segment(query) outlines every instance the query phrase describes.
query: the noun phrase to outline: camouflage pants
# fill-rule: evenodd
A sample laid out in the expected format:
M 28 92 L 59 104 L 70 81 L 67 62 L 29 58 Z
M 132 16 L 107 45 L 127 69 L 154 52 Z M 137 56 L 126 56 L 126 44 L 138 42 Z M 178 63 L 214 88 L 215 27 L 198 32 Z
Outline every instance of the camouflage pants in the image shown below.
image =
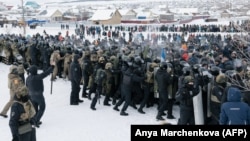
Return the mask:
M 13 91 L 11 89 L 10 92 L 10 98 L 8 102 L 6 104 L 1 112 L 1 114 L 6 115 L 11 106 L 14 101 L 14 97 L 15 95 Z

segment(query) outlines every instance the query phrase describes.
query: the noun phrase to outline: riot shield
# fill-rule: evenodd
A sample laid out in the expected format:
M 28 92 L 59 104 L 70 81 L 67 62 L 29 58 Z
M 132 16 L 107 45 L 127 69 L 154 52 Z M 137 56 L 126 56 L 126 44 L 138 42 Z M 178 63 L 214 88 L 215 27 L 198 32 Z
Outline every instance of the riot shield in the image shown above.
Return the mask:
M 159 68 L 160 67 L 155 67 L 154 70 L 154 98 L 159 98 L 158 86 L 157 82 L 155 78 L 157 72 Z
M 199 94 L 193 97 L 193 107 L 194 109 L 193 108 L 194 111 L 195 125 L 204 125 L 204 117 L 203 110 L 202 95 L 202 89 L 199 85 L 200 92 L 199 90 Z

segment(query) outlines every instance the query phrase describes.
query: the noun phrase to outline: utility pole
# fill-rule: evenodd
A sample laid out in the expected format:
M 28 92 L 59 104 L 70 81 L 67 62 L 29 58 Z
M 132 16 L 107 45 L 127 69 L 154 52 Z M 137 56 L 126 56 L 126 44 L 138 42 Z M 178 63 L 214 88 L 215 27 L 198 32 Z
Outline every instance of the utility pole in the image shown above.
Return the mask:
M 21 0 L 22 12 L 22 22 L 23 26 L 22 24 L 23 28 L 23 36 L 27 35 L 26 34 L 26 24 L 24 14 L 25 13 L 23 0 Z

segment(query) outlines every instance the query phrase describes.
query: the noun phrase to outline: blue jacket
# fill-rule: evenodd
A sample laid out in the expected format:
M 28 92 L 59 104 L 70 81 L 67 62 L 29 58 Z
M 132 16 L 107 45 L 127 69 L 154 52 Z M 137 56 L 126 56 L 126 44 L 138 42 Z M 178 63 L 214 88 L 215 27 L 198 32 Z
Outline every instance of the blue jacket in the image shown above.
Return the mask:
M 250 123 L 250 108 L 246 103 L 241 101 L 241 93 L 239 89 L 234 87 L 228 89 L 227 102 L 223 103 L 221 107 L 220 120 L 220 124 L 223 125 L 249 125 Z

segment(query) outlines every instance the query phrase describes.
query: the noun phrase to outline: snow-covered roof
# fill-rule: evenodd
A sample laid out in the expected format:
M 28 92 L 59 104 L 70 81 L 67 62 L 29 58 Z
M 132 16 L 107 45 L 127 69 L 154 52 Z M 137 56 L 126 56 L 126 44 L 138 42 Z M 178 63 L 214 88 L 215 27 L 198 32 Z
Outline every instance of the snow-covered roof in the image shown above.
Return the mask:
M 131 10 L 127 9 L 120 9 L 119 11 L 121 15 L 125 15 Z
M 116 9 L 110 10 L 104 10 L 103 9 L 95 11 L 93 15 L 89 20 L 107 20 L 111 19 L 113 15 L 117 10 Z
M 55 14 L 56 11 L 57 13 L 57 11 L 61 13 L 62 13 L 60 10 L 56 9 L 48 9 L 44 10 L 40 12 L 39 12 L 37 16 L 48 17 L 53 16 L 51 15 Z

